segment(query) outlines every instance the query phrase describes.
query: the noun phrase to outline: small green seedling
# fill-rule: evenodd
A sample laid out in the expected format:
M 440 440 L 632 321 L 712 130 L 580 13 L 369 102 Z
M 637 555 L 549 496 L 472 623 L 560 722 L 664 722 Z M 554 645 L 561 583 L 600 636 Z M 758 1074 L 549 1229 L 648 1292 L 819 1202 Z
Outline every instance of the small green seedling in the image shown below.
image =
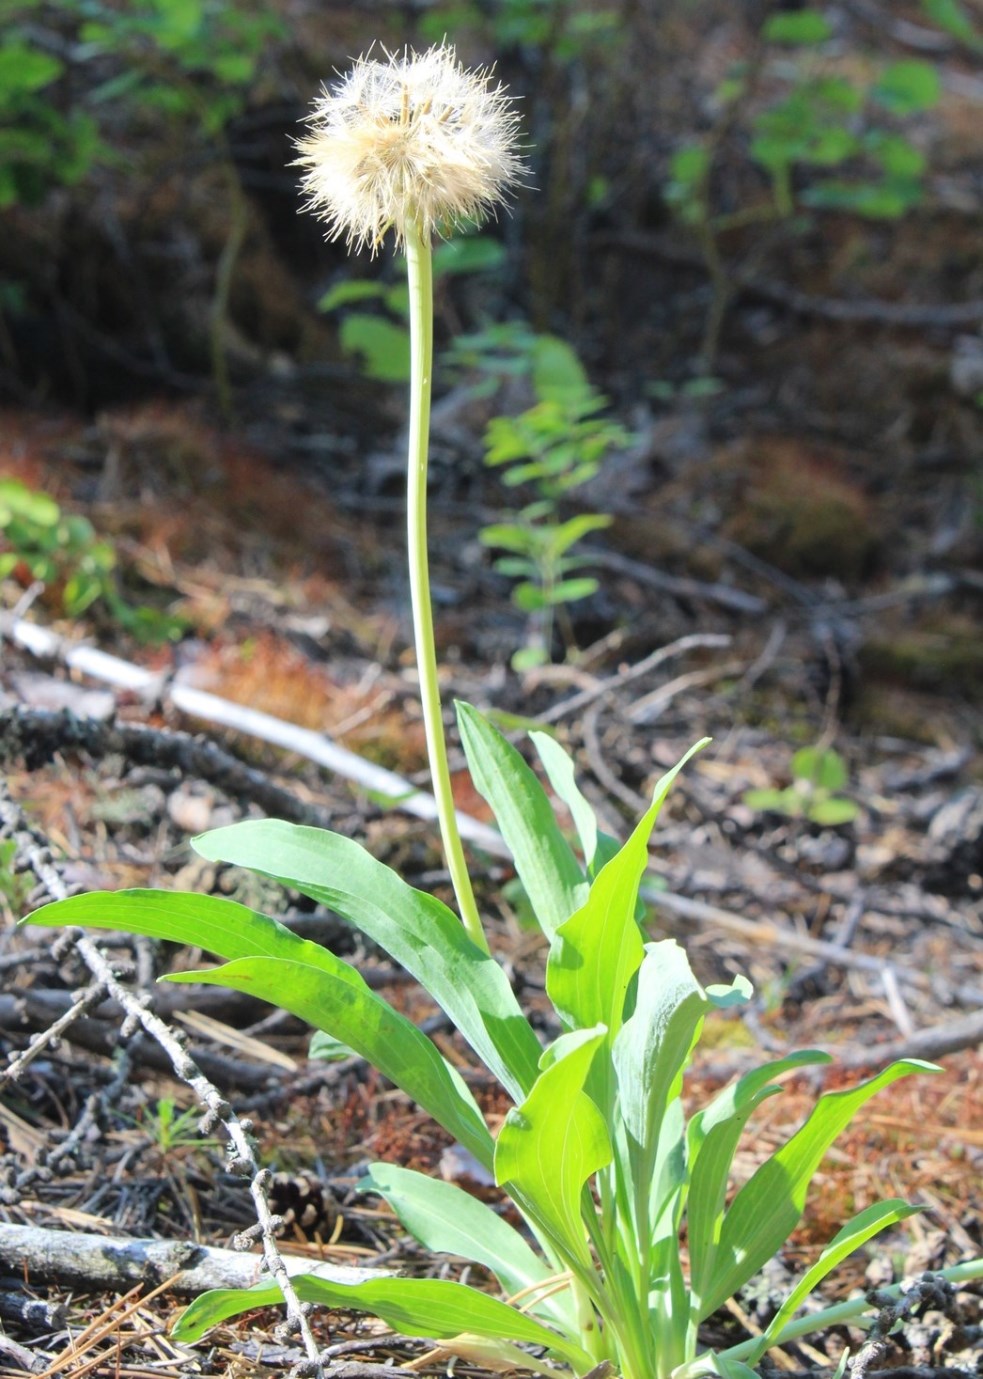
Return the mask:
M 220 1148 L 219 1141 L 212 1139 L 203 1139 L 200 1132 L 201 1111 L 194 1107 L 179 1111 L 173 1098 L 161 1097 L 154 1107 L 139 1118 L 139 1128 L 147 1135 L 155 1149 L 164 1157 L 180 1149 Z
M 785 789 L 771 788 L 749 790 L 743 796 L 743 802 L 756 811 L 778 813 L 794 819 L 803 819 L 824 827 L 834 827 L 853 822 L 859 813 L 859 807 L 855 801 L 839 793 L 846 787 L 848 780 L 847 768 L 841 756 L 833 748 L 807 747 L 796 752 L 792 759 L 792 784 Z
M 484 527 L 478 535 L 485 546 L 504 553 L 494 561 L 496 570 L 518 581 L 511 596 L 515 605 L 530 616 L 526 643 L 512 658 L 513 667 L 522 670 L 551 661 L 555 611 L 596 592 L 597 579 L 581 572 L 589 562 L 572 550 L 587 534 L 609 526 L 610 517 L 588 511 L 563 520 L 559 515 L 560 500 L 596 476 L 607 453 L 628 443 L 627 430 L 602 414 L 607 400 L 591 387 L 578 357 L 566 343 L 550 335 L 534 336 L 529 353 L 530 375 L 536 402 L 520 415 L 493 417 L 485 431 L 486 465 L 502 469 L 504 486 L 529 488 L 536 496 L 506 520 Z

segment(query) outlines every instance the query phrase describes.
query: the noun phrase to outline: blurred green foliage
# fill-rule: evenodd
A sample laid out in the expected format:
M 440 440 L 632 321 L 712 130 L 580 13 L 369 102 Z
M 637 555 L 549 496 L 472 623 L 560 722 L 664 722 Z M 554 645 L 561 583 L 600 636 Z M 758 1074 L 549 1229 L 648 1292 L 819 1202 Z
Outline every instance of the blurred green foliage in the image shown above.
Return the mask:
M 627 430 L 603 414 L 607 400 L 590 385 L 580 360 L 566 342 L 549 335 L 518 335 L 512 342 L 530 377 L 536 402 L 517 416 L 498 416 L 489 421 L 485 436 L 485 463 L 500 470 L 507 488 L 528 487 L 536 496 L 504 521 L 486 526 L 478 533 L 483 544 L 502 553 L 494 562 L 496 570 L 516 580 L 512 595 L 515 605 L 530 616 L 527 642 L 511 659 L 515 669 L 528 669 L 551 660 L 555 610 L 594 594 L 598 581 L 582 572 L 588 562 L 573 550 L 584 537 L 609 525 L 610 517 L 585 511 L 562 521 L 559 512 L 560 500 L 596 476 L 607 453 L 629 443 Z
M 771 788 L 750 790 L 743 795 L 743 802 L 755 811 L 778 813 L 790 818 L 803 819 L 823 827 L 834 827 L 853 822 L 859 813 L 859 807 L 855 801 L 840 793 L 848 784 L 848 772 L 842 757 L 832 748 L 812 746 L 800 749 L 793 755 L 791 763 L 792 784 L 785 789 Z
M 598 46 L 609 46 L 621 40 L 623 33 L 618 10 L 579 0 L 498 0 L 491 5 L 475 0 L 444 0 L 436 4 L 421 20 L 421 32 L 428 41 L 438 43 L 448 36 L 454 41 L 477 40 L 487 45 L 492 52 L 501 53 L 517 48 L 534 48 L 545 50 L 562 63 L 581 58 Z
M 0 44 L 0 206 L 38 205 L 54 187 L 74 185 L 98 164 L 121 159 L 120 151 L 107 141 L 106 128 L 128 113 L 134 119 L 140 111 L 169 118 L 168 135 L 187 122 L 206 136 L 214 136 L 243 108 L 265 47 L 273 36 L 283 33 L 282 22 L 263 9 L 241 6 L 233 0 L 141 0 L 121 6 L 99 0 L 9 0 L 0 7 L 4 28 Z
M 121 595 L 116 582 L 117 556 L 112 543 L 99 539 L 87 517 L 65 513 L 54 499 L 11 478 L 0 478 L 0 578 L 17 577 L 21 583 L 37 582 L 54 595 L 62 612 L 69 617 L 79 617 L 100 601 L 117 624 L 140 640 L 154 643 L 175 638 L 185 630 L 182 620 L 150 607 L 130 605 Z
M 716 92 L 722 118 L 733 119 L 745 129 L 749 158 L 769 177 L 771 204 L 715 211 L 712 185 L 720 146 L 713 133 L 684 142 L 673 155 L 665 196 L 684 222 L 718 233 L 739 223 L 790 217 L 803 208 L 844 210 L 871 219 L 895 219 L 922 202 L 926 157 L 901 126 L 905 118 L 932 109 L 940 97 L 940 75 L 934 63 L 915 58 L 889 63 L 868 81 L 833 73 L 820 55 L 834 34 L 830 21 L 819 8 L 771 15 L 761 33 L 770 75 L 785 88 L 783 94 L 761 103 L 752 99 L 752 87 L 762 74 L 738 67 Z M 809 175 L 798 185 L 798 173 Z
M 390 382 L 406 382 L 410 375 L 409 305 L 404 262 L 400 256 L 396 259 L 397 280 L 392 286 L 378 280 L 344 278 L 317 302 L 322 312 L 343 311 L 339 332 L 340 343 L 345 353 L 358 358 L 367 377 Z M 439 244 L 432 255 L 434 282 L 461 275 L 493 272 L 501 268 L 506 256 L 504 247 L 496 240 L 484 235 L 466 236 L 460 235 Z M 361 308 L 370 303 L 381 310 L 367 312 Z

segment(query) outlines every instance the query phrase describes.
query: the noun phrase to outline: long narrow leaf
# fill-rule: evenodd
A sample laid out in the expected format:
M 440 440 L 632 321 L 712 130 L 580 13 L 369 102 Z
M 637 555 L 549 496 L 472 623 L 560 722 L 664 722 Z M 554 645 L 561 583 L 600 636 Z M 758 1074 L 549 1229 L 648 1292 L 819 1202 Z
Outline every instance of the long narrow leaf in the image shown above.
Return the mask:
M 570 1027 L 588 1028 L 600 1023 L 607 1025 L 612 1041 L 620 1029 L 628 984 L 643 960 L 643 941 L 635 916 L 639 885 L 648 863 L 648 843 L 669 789 L 684 764 L 704 743 L 692 747 L 674 768 L 663 776 L 655 788 L 651 805 L 621 850 L 604 866 L 592 884 L 586 903 L 557 929 L 547 967 L 547 990 L 554 1005 Z
M 853 1217 L 825 1248 L 817 1261 L 800 1279 L 784 1300 L 776 1314 L 744 1361 L 752 1369 L 771 1346 L 781 1343 L 781 1333 L 798 1309 L 840 1262 L 874 1236 L 886 1228 L 920 1212 L 923 1208 L 912 1206 L 899 1199 L 892 1199 L 871 1206 Z
M 484 1120 L 464 1082 L 425 1035 L 413 1023 L 393 1009 L 364 983 L 359 974 L 336 958 L 334 970 L 280 958 L 246 958 L 203 972 L 174 973 L 167 980 L 211 984 L 242 991 L 277 1005 L 343 1041 L 410 1096 L 488 1167 L 492 1164 L 493 1144 Z
M 521 1010 L 501 967 L 469 939 L 457 917 L 438 899 L 413 888 L 354 841 L 328 831 L 274 820 L 248 821 L 196 837 L 194 848 L 204 857 L 240 865 L 277 880 L 334 909 L 384 949 L 426 988 L 485 1064 L 515 1100 L 522 1100 L 535 1080 L 541 1045 Z
M 311 1275 L 299 1275 L 290 1280 L 300 1300 L 330 1307 L 371 1312 L 400 1333 L 441 1341 L 465 1334 L 545 1346 L 567 1361 L 579 1376 L 592 1368 L 592 1358 L 581 1348 L 520 1311 L 488 1295 L 453 1281 L 409 1278 L 380 1279 L 352 1285 L 342 1285 Z M 210 1327 L 250 1309 L 280 1304 L 283 1295 L 272 1280 L 248 1289 L 214 1289 L 195 1300 L 183 1313 L 171 1335 L 183 1344 L 198 1340 Z
M 687 1224 L 694 1326 L 699 1315 L 703 1289 L 712 1269 L 723 1218 L 727 1186 L 735 1151 L 746 1122 L 764 1099 L 782 1090 L 772 1079 L 803 1065 L 830 1062 L 829 1055 L 816 1051 L 802 1051 L 772 1062 L 745 1075 L 718 1095 L 704 1110 L 694 1115 L 687 1128 L 687 1151 L 690 1173 L 687 1207 Z
M 492 808 L 540 927 L 550 940 L 557 929 L 582 903 L 587 893 L 583 873 L 556 820 L 550 801 L 534 773 L 516 750 L 473 707 L 460 702 L 456 705 L 461 739 L 475 787 Z
M 700 1310 L 701 1320 L 710 1314 L 756 1274 L 786 1240 L 801 1217 L 810 1181 L 829 1147 L 861 1107 L 880 1090 L 913 1073 L 939 1071 L 937 1066 L 916 1060 L 905 1060 L 895 1063 L 875 1077 L 854 1088 L 824 1094 L 802 1127 L 763 1165 L 741 1189 L 724 1217 L 715 1263 Z
M 39 908 L 20 923 L 53 927 L 71 925 L 139 934 L 204 949 L 226 959 L 260 956 L 295 958 L 309 948 L 323 949 L 302 939 L 275 920 L 226 898 L 190 893 L 143 889 L 80 894 Z
M 585 863 L 588 868 L 592 866 L 597 849 L 599 831 L 594 810 L 577 785 L 573 760 L 559 742 L 548 733 L 540 731 L 530 731 L 529 736 L 538 754 L 552 789 L 570 812 L 577 832 Z

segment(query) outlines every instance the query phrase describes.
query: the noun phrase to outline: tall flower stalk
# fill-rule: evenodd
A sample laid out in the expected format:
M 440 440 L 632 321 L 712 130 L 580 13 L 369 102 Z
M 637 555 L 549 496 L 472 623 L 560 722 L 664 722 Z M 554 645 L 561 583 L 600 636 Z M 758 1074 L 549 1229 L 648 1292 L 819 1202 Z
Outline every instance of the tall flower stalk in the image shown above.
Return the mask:
M 345 237 L 349 247 L 378 249 L 391 229 L 397 248 L 404 247 L 408 266 L 412 355 L 407 487 L 409 568 L 415 648 L 429 762 L 443 847 L 463 923 L 473 941 L 487 951 L 456 819 L 443 728 L 429 580 L 426 499 L 433 351 L 432 240 L 445 227 L 479 219 L 501 201 L 524 169 L 516 148 L 518 120 L 501 86 L 491 86 L 488 71 L 463 69 L 453 49 L 442 45 L 420 54 L 389 55 L 385 62 L 362 58 L 336 86 L 322 90 L 298 147 L 309 207 L 328 223 L 328 238 Z

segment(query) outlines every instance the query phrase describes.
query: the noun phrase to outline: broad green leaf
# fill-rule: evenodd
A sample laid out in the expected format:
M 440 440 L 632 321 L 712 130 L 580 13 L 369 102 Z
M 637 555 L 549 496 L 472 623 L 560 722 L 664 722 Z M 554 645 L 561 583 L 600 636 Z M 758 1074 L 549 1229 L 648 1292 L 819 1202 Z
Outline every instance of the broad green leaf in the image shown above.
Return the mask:
M 623 1167 L 632 1197 L 633 1224 L 638 1242 L 651 1239 L 652 1190 L 660 1160 L 666 1163 L 670 1146 L 662 1143 L 661 1132 L 669 1106 L 679 1097 L 683 1072 L 711 1003 L 691 971 L 686 955 L 673 939 L 647 945 L 638 976 L 635 1009 L 614 1040 L 612 1058 L 616 1072 L 621 1116 L 627 1131 L 626 1161 Z
M 622 1117 L 634 1143 L 648 1154 L 654 1155 L 660 1125 L 668 1102 L 677 1094 L 679 1081 L 700 1025 L 711 1004 L 692 971 L 685 953 L 674 939 L 646 945 L 639 973 L 635 1008 L 614 1041 L 613 1058 L 617 1074 Z
M 79 895 L 41 908 L 22 922 L 43 925 L 77 925 L 135 933 L 207 949 L 232 962 L 224 968 L 171 975 L 170 980 L 227 985 L 281 1004 L 354 1049 L 410 1095 L 487 1165 L 491 1163 L 492 1144 L 483 1120 L 465 1084 L 422 1033 L 367 986 L 357 971 L 320 945 L 301 939 L 273 919 L 224 898 L 164 891 L 125 891 Z
M 426 988 L 482 1060 L 515 1100 L 520 1100 L 535 1082 L 541 1045 L 518 1004 L 502 968 L 470 940 L 457 917 L 439 899 L 411 887 L 354 841 L 325 830 L 274 820 L 256 820 L 212 831 L 195 839 L 193 845 L 202 856 L 246 867 L 290 886 L 336 911 L 378 944 Z
M 548 1284 L 552 1276 L 544 1261 L 537 1256 L 519 1233 L 490 1207 L 455 1185 L 390 1163 L 372 1164 L 367 1177 L 359 1181 L 357 1190 L 377 1192 L 387 1201 L 405 1228 L 426 1248 L 437 1253 L 454 1255 L 480 1263 L 492 1272 L 508 1295 L 523 1293 L 522 1309 L 535 1312 L 568 1329 L 574 1326 L 569 1290 L 551 1295 L 538 1305 L 534 1300 L 536 1287 Z
M 927 164 L 926 155 L 905 137 L 885 131 L 870 131 L 864 141 L 865 149 L 881 166 L 889 179 L 919 179 L 925 171 Z
M 471 706 L 459 701 L 456 706 L 461 739 L 475 787 L 493 810 L 539 924 L 549 939 L 581 904 L 587 892 L 583 873 L 557 822 L 549 800 L 538 779 L 515 748 Z
M 814 9 L 806 9 L 795 12 L 770 15 L 764 26 L 762 36 L 766 41 L 790 45 L 812 46 L 822 43 L 831 37 L 832 31 L 831 25 L 825 15 Z
M 924 1210 L 906 1203 L 900 1199 L 891 1199 L 871 1206 L 854 1216 L 825 1248 L 817 1261 L 801 1278 L 783 1301 L 778 1311 L 745 1359 L 749 1366 L 754 1367 L 770 1347 L 780 1343 L 781 1332 L 796 1312 L 827 1276 L 844 1259 L 882 1230 Z
M 228 960 L 247 957 L 306 958 L 310 949 L 321 955 L 327 951 L 317 945 L 301 939 L 277 921 L 226 898 L 189 893 L 140 889 L 80 894 L 39 908 L 22 920 L 22 924 L 55 927 L 72 925 L 144 935 L 206 950 Z
M 536 336 L 532 354 L 533 382 L 537 397 L 549 401 L 565 402 L 570 396 L 577 397 L 589 389 L 588 379 L 575 350 L 560 338 L 546 334 Z
M 810 1181 L 831 1144 L 871 1097 L 900 1078 L 918 1072 L 939 1072 L 937 1066 L 916 1060 L 904 1060 L 896 1063 L 855 1088 L 823 1094 L 803 1126 L 770 1158 L 754 1174 L 737 1195 L 723 1220 L 715 1264 L 701 1308 L 701 1320 L 710 1314 L 758 1272 L 787 1239 L 801 1217 Z
M 570 1026 L 584 1028 L 605 1023 L 613 1041 L 621 1027 L 627 986 L 643 961 L 643 940 L 635 917 L 639 886 L 648 864 L 649 841 L 668 791 L 685 762 L 703 745 L 702 741 L 691 749 L 672 770 L 665 774 L 654 787 L 653 802 L 621 850 L 604 866 L 592 884 L 585 904 L 556 930 L 547 966 L 546 989 L 557 1011 Z
M 484 234 L 472 237 L 456 237 L 437 246 L 433 254 L 433 272 L 435 280 L 443 276 L 494 271 L 500 269 L 507 260 L 506 248 L 498 241 Z
M 372 280 L 360 279 L 345 279 L 338 283 L 320 298 L 317 304 L 317 309 L 325 313 L 346 305 L 380 298 L 385 293 L 384 284 Z
M 17 40 L 8 40 L 0 49 L 0 88 L 9 103 L 16 94 L 37 92 L 55 80 L 64 70 L 64 63 L 58 58 L 38 48 Z
M 313 964 L 281 958 L 242 958 L 214 969 L 170 974 L 165 980 L 216 985 L 244 992 L 281 1007 L 347 1044 L 411 1097 L 486 1166 L 492 1161 L 492 1142 L 483 1118 L 463 1080 L 419 1029 L 370 989 L 352 967 L 322 950 L 332 962 Z
M 885 68 L 872 92 L 873 97 L 895 115 L 903 116 L 933 108 L 938 103 L 941 93 L 941 80 L 939 70 L 935 64 L 919 59 L 907 59 L 896 62 Z
M 687 1154 L 690 1176 L 687 1204 L 687 1232 L 694 1319 L 699 1317 L 702 1292 L 712 1269 L 723 1216 L 728 1182 L 735 1152 L 746 1122 L 763 1100 L 782 1090 L 773 1079 L 806 1064 L 831 1062 L 829 1055 L 808 1049 L 770 1063 L 745 1075 L 718 1095 L 706 1108 L 692 1117 L 687 1128 Z
M 341 344 L 346 353 L 358 354 L 363 358 L 365 373 L 369 377 L 389 382 L 406 382 L 410 372 L 410 339 L 408 329 L 379 317 L 358 313 L 345 317 L 338 332 Z
M 845 787 L 848 779 L 847 768 L 840 754 L 834 750 L 814 747 L 807 747 L 798 750 L 793 756 L 791 766 L 794 779 L 804 781 L 815 787 L 831 791 L 838 791 Z
M 505 1189 L 539 1231 L 550 1240 L 562 1259 L 586 1274 L 594 1271 L 581 1213 L 583 1189 L 589 1178 L 611 1160 L 612 1150 L 603 1116 L 583 1090 L 595 1052 L 607 1036 L 603 1027 L 595 1031 L 579 1031 L 564 1057 L 546 1067 L 524 1104 L 509 1111 L 496 1142 L 494 1169 L 497 1183 Z
M 299 1275 L 290 1280 L 301 1301 L 336 1308 L 371 1312 L 399 1333 L 442 1341 L 466 1334 L 549 1347 L 569 1363 L 577 1374 L 585 1374 L 594 1363 L 584 1350 L 516 1309 L 491 1296 L 452 1281 L 408 1278 L 387 1278 L 345 1285 L 311 1275 Z M 197 1341 L 210 1327 L 248 1310 L 283 1303 L 277 1283 L 264 1281 L 250 1289 L 219 1289 L 203 1294 L 186 1309 L 171 1333 L 182 1344 Z

